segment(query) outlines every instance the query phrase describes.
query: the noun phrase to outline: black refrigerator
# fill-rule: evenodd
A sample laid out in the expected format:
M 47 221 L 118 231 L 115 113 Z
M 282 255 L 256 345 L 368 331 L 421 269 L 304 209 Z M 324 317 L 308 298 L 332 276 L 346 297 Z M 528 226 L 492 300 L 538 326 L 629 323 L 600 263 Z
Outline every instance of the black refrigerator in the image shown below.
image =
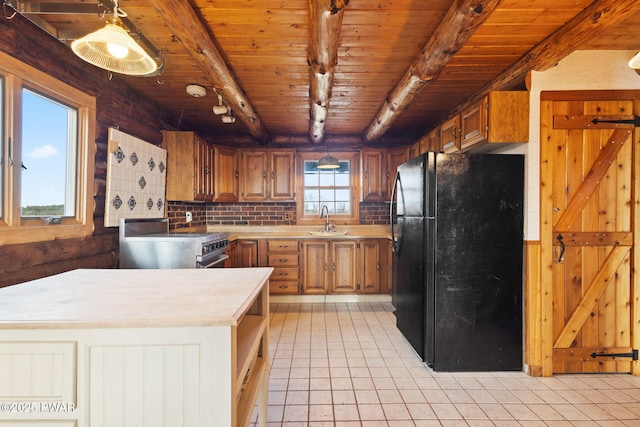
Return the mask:
M 396 202 L 391 204 L 391 223 L 394 257 L 393 303 L 396 309 L 397 326 L 425 363 L 436 371 L 505 371 L 522 369 L 523 349 L 522 318 L 524 157 L 519 155 L 473 154 L 446 154 L 429 152 L 398 166 L 393 192 Z

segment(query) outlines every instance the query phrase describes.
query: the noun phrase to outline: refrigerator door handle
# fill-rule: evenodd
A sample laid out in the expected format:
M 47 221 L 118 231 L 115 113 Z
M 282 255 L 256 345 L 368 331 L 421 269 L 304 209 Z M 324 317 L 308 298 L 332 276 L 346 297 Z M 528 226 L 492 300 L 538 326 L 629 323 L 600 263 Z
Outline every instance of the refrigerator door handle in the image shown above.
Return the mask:
M 399 172 L 396 172 L 392 189 L 390 203 L 390 213 L 389 211 L 391 233 L 392 247 L 393 252 L 398 253 L 399 247 L 398 243 L 395 237 L 394 224 L 395 224 L 393 212 L 394 210 L 394 199 L 396 196 L 396 190 L 399 184 L 401 185 Z M 396 203 L 396 212 L 397 210 L 397 201 Z M 397 214 L 396 217 L 397 220 Z

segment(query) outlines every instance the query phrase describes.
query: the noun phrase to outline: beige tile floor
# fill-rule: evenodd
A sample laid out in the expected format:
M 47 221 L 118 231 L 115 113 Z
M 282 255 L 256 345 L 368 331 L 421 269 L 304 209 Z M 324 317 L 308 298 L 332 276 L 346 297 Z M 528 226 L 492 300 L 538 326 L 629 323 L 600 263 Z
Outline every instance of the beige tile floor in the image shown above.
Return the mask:
M 271 305 L 270 344 L 272 366 L 269 384 L 269 426 L 597 426 L 640 426 L 640 378 L 625 374 L 577 375 L 559 375 L 549 378 L 533 378 L 521 372 L 471 373 L 447 373 L 433 372 L 420 361 L 396 327 L 391 303 L 361 303 L 275 303 Z

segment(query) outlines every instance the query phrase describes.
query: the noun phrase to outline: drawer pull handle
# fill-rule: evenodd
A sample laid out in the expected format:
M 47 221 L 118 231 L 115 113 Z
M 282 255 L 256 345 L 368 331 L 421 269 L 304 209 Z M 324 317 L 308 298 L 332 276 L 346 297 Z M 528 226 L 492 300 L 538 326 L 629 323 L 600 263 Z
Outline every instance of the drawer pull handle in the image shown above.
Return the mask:
M 280 276 L 286 276 L 289 274 L 287 273 L 284 272 L 280 273 Z
M 280 259 L 277 261 L 282 262 L 284 262 L 282 263 L 287 262 L 287 259 Z
M 287 285 L 283 285 L 278 287 L 280 288 L 278 289 L 285 289 L 289 287 Z
M 288 245 L 280 245 L 277 247 L 282 248 L 288 248 Z

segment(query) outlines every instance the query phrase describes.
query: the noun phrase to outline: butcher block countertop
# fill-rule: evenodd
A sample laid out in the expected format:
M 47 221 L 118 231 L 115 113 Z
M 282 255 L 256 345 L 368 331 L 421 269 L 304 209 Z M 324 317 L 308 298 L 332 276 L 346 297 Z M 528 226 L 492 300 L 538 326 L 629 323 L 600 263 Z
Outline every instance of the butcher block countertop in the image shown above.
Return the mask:
M 0 329 L 83 328 L 124 327 L 170 327 L 225 325 L 235 326 L 254 298 L 258 295 L 269 278 L 273 268 L 241 268 L 237 269 L 186 269 L 172 270 L 80 269 L 0 289 Z
M 228 231 L 231 235 L 231 240 L 242 239 L 264 239 L 269 238 L 273 239 L 282 238 L 311 239 L 334 239 L 338 238 L 343 239 L 384 238 L 390 238 L 390 229 L 388 225 L 338 225 L 332 228 L 331 232 L 324 232 L 324 225 L 312 225 L 304 226 L 300 225 L 292 226 L 231 226 L 221 225 L 219 226 L 207 226 L 206 230 L 210 232 L 217 231 Z

